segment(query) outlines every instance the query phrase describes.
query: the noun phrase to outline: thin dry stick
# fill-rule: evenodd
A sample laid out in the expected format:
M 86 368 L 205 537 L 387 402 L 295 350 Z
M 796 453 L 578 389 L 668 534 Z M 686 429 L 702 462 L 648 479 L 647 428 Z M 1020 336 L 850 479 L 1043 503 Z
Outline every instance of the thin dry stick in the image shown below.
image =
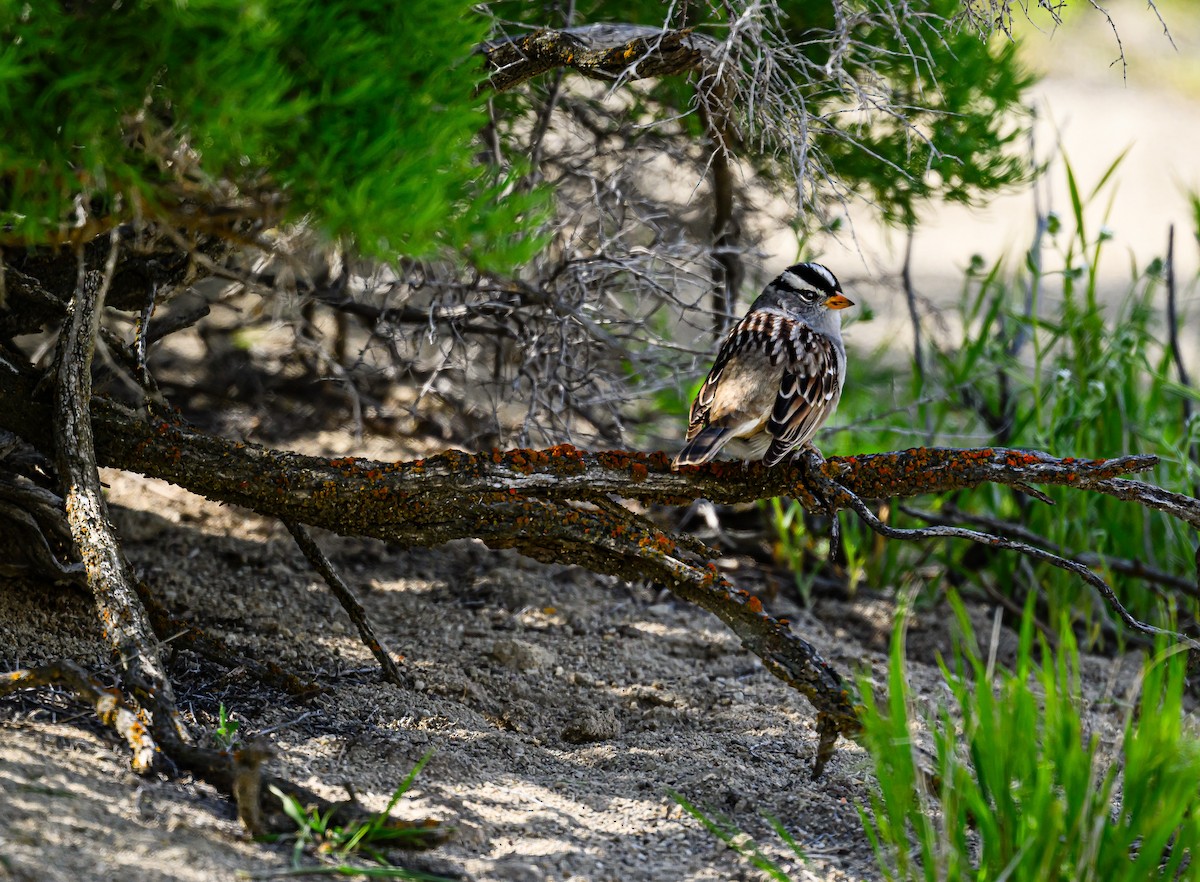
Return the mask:
M 914 228 L 910 225 L 907 230 L 905 253 L 901 275 L 912 329 L 914 344 L 914 365 L 918 379 L 923 385 L 926 374 L 926 369 L 922 343 L 921 325 L 916 294 L 911 272 L 914 238 Z
M 357 628 L 361 639 L 379 662 L 383 679 L 399 686 L 406 686 L 405 680 L 390 653 L 377 637 L 364 608 L 321 550 L 304 525 L 294 521 L 284 520 L 283 522 L 310 563 L 326 582 Z
M 914 227 L 909 225 L 907 231 L 905 255 L 902 270 L 902 280 L 912 327 L 914 351 L 914 365 L 920 389 L 924 392 L 926 375 L 926 367 L 922 341 L 921 325 L 916 293 L 911 271 L 914 239 Z M 932 414 L 928 407 L 922 406 L 925 426 L 926 444 L 931 444 L 933 440 Z
M 726 92 L 719 78 L 697 93 L 700 116 L 713 150 L 710 161 L 713 196 L 712 245 L 713 314 L 715 336 L 719 338 L 725 334 L 731 324 L 737 296 L 744 273 L 738 247 L 739 231 L 734 212 L 734 181 L 731 146 L 732 136 Z
M 1165 266 L 1167 302 L 1166 308 L 1169 346 L 1181 385 L 1187 389 L 1191 387 L 1190 379 L 1183 359 L 1178 334 L 1179 319 L 1177 309 L 1176 279 L 1174 261 L 1174 224 L 1170 224 L 1168 234 L 1168 241 Z M 1192 414 L 1192 400 L 1185 394 L 1181 396 L 1184 430 L 1189 430 Z M 1200 465 L 1200 445 L 1192 444 L 1190 450 L 1190 457 L 1194 464 Z M 1193 482 L 1193 496 L 1200 496 L 1200 482 Z
M 1177 590 L 1194 597 L 1200 597 L 1200 589 L 1189 580 L 1144 564 L 1140 561 L 1111 557 L 1092 552 L 1075 553 L 1060 545 L 1048 542 L 1045 538 L 1018 524 L 965 512 L 952 505 L 945 506 L 940 512 L 926 511 L 901 504 L 899 511 L 932 524 L 954 525 L 969 524 L 1025 542 L 1049 547 L 1054 553 L 1088 567 L 1104 567 L 1118 573 Z

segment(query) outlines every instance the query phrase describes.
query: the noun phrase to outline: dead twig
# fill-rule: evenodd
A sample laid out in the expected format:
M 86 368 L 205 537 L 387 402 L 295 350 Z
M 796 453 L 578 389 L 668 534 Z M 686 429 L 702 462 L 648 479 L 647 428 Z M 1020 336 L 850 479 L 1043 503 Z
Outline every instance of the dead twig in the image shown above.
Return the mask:
M 363 642 L 379 662 L 383 680 L 399 686 L 407 685 L 391 654 L 378 638 L 364 608 L 324 554 L 304 525 L 285 519 L 284 523 L 308 561 L 325 581 L 356 627 Z
M 1165 263 L 1165 279 L 1167 299 L 1166 314 L 1168 337 L 1168 344 L 1181 386 L 1188 390 L 1191 390 L 1191 381 L 1183 358 L 1178 335 L 1179 319 L 1177 307 L 1176 277 L 1174 259 L 1174 224 L 1169 225 L 1167 249 Z M 1191 398 L 1185 393 L 1181 398 L 1182 417 L 1185 431 L 1190 428 L 1193 411 Z M 1193 443 L 1190 448 L 1189 455 L 1194 466 L 1200 468 L 1200 445 Z M 1192 491 L 1194 496 L 1200 496 L 1200 483 L 1193 482 Z
M 927 372 L 925 355 L 922 340 L 922 330 L 917 295 L 912 278 L 912 261 L 915 232 L 914 226 L 910 224 L 907 229 L 905 253 L 901 274 L 913 335 L 914 357 L 914 366 L 919 389 L 924 392 Z M 921 406 L 925 431 L 925 444 L 932 443 L 934 434 L 933 429 L 932 414 L 927 406 Z
M 139 774 L 148 774 L 153 768 L 158 749 L 153 738 L 138 712 L 125 704 L 117 690 L 106 688 L 94 677 L 72 661 L 62 660 L 39 667 L 13 671 L 0 676 L 0 697 L 20 690 L 41 687 L 57 687 L 67 690 L 79 700 L 91 706 L 102 723 L 114 730 L 125 739 L 131 749 L 131 768 Z
M 1175 590 L 1187 595 L 1200 598 L 1200 589 L 1191 581 L 1137 561 L 1111 557 L 1091 552 L 1074 552 L 1059 545 L 1052 543 L 1022 525 L 965 512 L 950 504 L 938 512 L 925 511 L 906 506 L 900 506 L 900 510 L 912 517 L 934 524 L 954 525 L 968 524 L 1030 544 L 1039 545 L 1055 554 L 1075 561 L 1090 568 L 1103 568 Z

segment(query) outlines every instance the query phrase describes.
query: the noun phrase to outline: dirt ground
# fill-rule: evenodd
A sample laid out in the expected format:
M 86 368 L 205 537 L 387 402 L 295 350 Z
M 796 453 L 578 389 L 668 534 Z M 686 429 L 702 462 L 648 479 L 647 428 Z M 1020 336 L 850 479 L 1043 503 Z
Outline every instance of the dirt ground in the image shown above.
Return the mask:
M 383 638 L 403 657 L 412 688 L 382 684 L 348 619 L 279 524 L 199 498 L 162 482 L 106 470 L 114 516 L 132 561 L 179 618 L 198 623 L 245 655 L 276 660 L 328 689 L 302 702 L 179 650 L 170 657 L 181 706 L 195 731 L 215 726 L 219 702 L 232 709 L 243 735 L 267 737 L 277 754 L 270 768 L 337 800 L 352 790 L 369 809 L 383 808 L 391 791 L 427 751 L 433 756 L 395 814 L 443 819 L 456 829 L 447 845 L 403 859 L 407 865 L 452 878 L 480 880 L 721 880 L 761 878 L 676 805 L 670 791 L 730 818 L 800 880 L 874 879 L 870 851 L 856 809 L 868 799 L 872 776 L 864 752 L 844 742 L 823 781 L 809 780 L 815 741 L 812 711 L 803 698 L 770 675 L 717 620 L 647 585 L 630 585 L 570 567 L 546 566 L 467 541 L 432 550 L 399 550 L 374 542 L 320 536 L 324 549 L 355 586 Z M 217 880 L 290 866 L 290 845 L 253 843 L 242 830 L 230 802 L 189 776 L 139 778 L 129 771 L 127 750 L 84 709 L 44 690 L 0 701 L 0 880 Z M 0 582 L 0 665 L 9 668 L 70 656 L 112 677 L 89 598 L 80 590 Z M 782 595 L 772 603 L 839 669 L 881 672 L 895 609 L 887 598 L 860 595 L 801 610 Z M 933 651 L 947 648 L 946 608 L 920 612 L 909 635 L 913 685 L 925 704 L 939 696 Z M 781 819 L 806 852 L 805 862 L 788 855 L 768 828 L 766 814 Z M 1096 660 L 1087 666 L 1094 695 L 1112 688 L 1114 663 Z M 312 452 L 346 451 L 349 439 L 325 434 L 293 445 Z M 1095 711 L 1100 729 L 1116 722 L 1120 707 L 1101 701 Z M 761 577 L 744 566 L 734 575 L 761 591 Z M 990 610 L 974 610 L 981 633 L 990 633 Z M 1001 655 L 1014 639 L 1004 631 Z M 384 454 L 379 441 L 363 452 Z

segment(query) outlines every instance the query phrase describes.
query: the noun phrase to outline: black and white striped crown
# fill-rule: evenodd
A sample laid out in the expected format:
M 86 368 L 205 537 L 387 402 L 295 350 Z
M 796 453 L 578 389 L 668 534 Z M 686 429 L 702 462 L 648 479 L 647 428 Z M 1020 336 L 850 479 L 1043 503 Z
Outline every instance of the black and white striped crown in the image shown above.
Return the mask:
M 776 286 L 798 292 L 806 290 L 815 290 L 829 296 L 841 292 L 840 283 L 830 270 L 821 264 L 811 262 L 793 265 L 784 271 L 774 282 Z

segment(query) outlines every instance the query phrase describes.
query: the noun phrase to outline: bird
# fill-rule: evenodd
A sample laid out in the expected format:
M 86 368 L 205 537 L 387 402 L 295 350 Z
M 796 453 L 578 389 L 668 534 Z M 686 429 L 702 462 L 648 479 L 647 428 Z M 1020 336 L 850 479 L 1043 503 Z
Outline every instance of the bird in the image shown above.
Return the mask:
M 675 458 L 672 468 L 705 463 L 722 450 L 746 461 L 760 459 L 768 467 L 778 464 L 792 451 L 810 444 L 817 430 L 836 411 L 846 376 L 846 356 L 841 334 L 841 310 L 855 304 L 843 294 L 839 281 L 824 265 L 809 262 L 792 265 L 768 284 L 741 320 L 731 328 L 721 344 L 712 367 L 691 406 L 685 446 Z

